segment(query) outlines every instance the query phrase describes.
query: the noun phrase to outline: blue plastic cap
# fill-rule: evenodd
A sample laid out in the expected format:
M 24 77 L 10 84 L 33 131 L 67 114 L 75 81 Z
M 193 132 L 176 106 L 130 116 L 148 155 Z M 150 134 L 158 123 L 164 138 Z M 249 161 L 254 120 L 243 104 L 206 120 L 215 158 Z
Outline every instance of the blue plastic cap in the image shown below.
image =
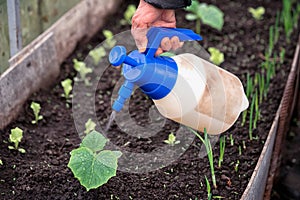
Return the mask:
M 122 46 L 117 46 L 113 48 L 110 52 L 109 58 L 109 62 L 114 66 L 118 66 L 122 64 L 124 62 L 127 55 L 126 52 L 126 48 Z

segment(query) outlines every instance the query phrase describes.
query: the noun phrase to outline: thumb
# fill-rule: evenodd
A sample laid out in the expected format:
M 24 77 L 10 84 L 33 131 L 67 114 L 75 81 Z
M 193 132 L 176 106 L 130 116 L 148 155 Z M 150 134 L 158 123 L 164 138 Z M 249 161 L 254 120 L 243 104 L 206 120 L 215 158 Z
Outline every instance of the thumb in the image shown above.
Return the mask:
M 132 28 L 131 32 L 134 39 L 137 47 L 140 52 L 144 52 L 146 50 L 147 46 L 148 40 L 146 36 L 148 29 L 146 28 Z

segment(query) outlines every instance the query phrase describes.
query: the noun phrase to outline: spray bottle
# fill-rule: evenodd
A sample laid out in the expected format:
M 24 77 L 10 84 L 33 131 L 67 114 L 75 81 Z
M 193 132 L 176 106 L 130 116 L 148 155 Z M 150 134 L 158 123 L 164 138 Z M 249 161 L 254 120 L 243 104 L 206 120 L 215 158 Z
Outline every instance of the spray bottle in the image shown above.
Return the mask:
M 125 79 L 124 83 L 119 90 L 118 97 L 115 101 L 112 107 L 116 112 L 120 112 L 126 100 L 130 97 L 134 87 L 136 85 L 147 95 L 152 99 L 158 110 L 163 116 L 167 118 L 190 127 L 201 132 L 206 128 L 207 133 L 214 135 L 222 133 L 229 129 L 237 119 L 241 112 L 247 108 L 249 104 L 241 82 L 236 76 L 195 55 L 188 53 L 177 55 L 172 57 L 160 56 L 155 56 L 155 53 L 164 37 L 170 37 L 177 36 L 180 41 L 197 41 L 202 40 L 201 36 L 188 29 L 152 27 L 147 33 L 148 43 L 146 51 L 142 53 L 136 50 L 127 55 L 125 47 L 121 46 L 117 46 L 112 49 L 109 56 L 110 63 L 114 66 L 119 66 L 123 64 L 122 73 Z

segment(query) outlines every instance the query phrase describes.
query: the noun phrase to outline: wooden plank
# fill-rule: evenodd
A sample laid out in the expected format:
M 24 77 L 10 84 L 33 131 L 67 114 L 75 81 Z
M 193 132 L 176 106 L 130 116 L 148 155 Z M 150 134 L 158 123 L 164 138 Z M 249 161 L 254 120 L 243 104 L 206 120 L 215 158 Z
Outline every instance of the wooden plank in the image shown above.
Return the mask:
M 56 49 L 53 40 L 54 40 L 53 33 L 50 33 L 45 36 L 37 38 L 38 42 L 34 43 L 26 48 L 31 49 L 22 55 L 22 59 L 18 60 L 13 67 L 7 70 L 0 78 L 0 103 L 1 107 L 0 112 L 0 128 L 3 127 L 16 117 L 23 104 L 32 93 L 37 90 L 42 86 L 52 81 L 59 73 L 59 64 L 55 59 L 51 58 L 56 55 Z

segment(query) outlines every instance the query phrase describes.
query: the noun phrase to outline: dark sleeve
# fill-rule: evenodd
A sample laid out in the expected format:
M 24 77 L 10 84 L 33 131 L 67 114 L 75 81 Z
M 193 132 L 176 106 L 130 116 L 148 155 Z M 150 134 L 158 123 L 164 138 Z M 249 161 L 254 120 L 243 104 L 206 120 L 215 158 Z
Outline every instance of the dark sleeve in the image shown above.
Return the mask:
M 188 6 L 191 5 L 191 0 L 143 0 L 146 2 L 152 5 L 157 8 L 164 9 L 174 9 L 183 8 Z

